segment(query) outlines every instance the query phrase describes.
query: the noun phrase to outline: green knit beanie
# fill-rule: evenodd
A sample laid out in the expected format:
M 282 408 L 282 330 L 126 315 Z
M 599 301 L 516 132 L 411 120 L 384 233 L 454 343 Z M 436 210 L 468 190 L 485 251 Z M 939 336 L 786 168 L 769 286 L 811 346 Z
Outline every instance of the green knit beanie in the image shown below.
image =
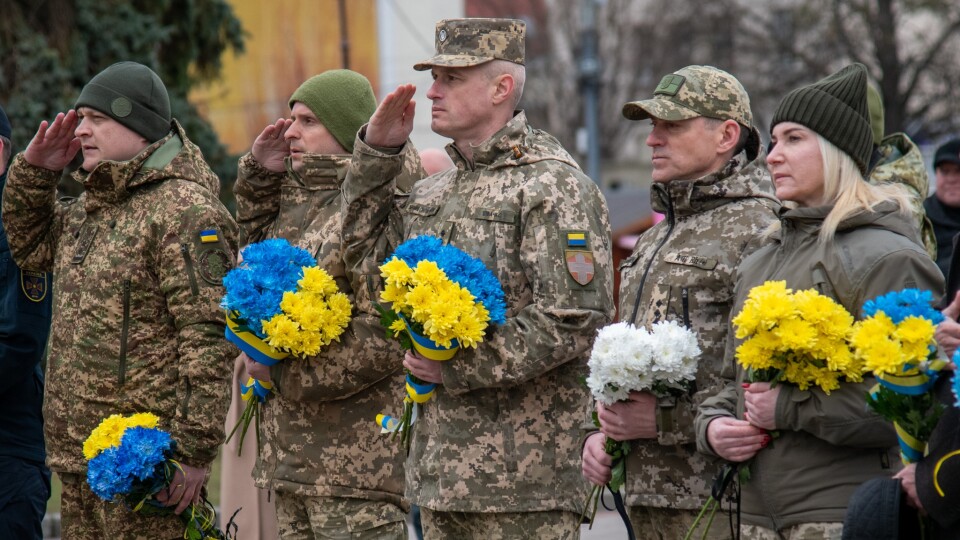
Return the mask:
M 95 76 L 83 89 L 74 107 L 87 106 L 107 115 L 152 143 L 164 138 L 171 129 L 171 113 L 169 97 L 165 86 L 157 74 L 146 66 L 135 62 L 119 62 L 108 67 Z
M 371 85 L 367 78 L 356 72 L 344 69 L 325 71 L 307 80 L 294 92 L 289 101 L 291 110 L 296 102 L 300 102 L 307 106 L 344 149 L 349 153 L 353 152 L 355 136 L 362 125 L 368 122 L 377 105 Z
M 882 98 L 878 90 L 872 84 L 868 84 L 867 88 L 868 92 L 867 94 L 868 108 L 870 116 L 870 120 L 873 136 L 873 144 L 879 146 L 884 138 L 884 129 L 885 113 Z
M 771 121 L 771 131 L 776 124 L 783 122 L 793 122 L 806 126 L 829 141 L 851 157 L 865 176 L 872 151 L 873 137 L 867 103 L 867 72 L 865 66 L 856 62 L 813 84 L 793 90 L 780 103 Z

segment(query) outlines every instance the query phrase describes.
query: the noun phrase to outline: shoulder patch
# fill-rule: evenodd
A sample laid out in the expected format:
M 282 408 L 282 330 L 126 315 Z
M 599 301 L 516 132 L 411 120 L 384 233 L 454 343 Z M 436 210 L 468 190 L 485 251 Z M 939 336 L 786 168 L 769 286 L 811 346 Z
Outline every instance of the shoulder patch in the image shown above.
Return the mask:
M 587 285 L 593 280 L 595 273 L 595 266 L 593 254 L 589 251 L 569 250 L 565 250 L 564 254 L 566 265 L 568 272 L 575 281 L 581 285 Z
M 202 244 L 210 243 L 214 243 L 219 241 L 219 237 L 218 233 L 216 229 L 208 229 L 200 232 L 199 235 Z
M 213 285 L 222 285 L 222 281 L 227 272 L 232 268 L 231 260 L 229 256 L 219 245 L 201 251 L 198 258 L 198 273 L 204 281 Z
M 37 302 L 42 302 L 47 296 L 49 289 L 49 280 L 47 272 L 41 272 L 21 270 L 21 289 L 24 294 L 30 301 Z

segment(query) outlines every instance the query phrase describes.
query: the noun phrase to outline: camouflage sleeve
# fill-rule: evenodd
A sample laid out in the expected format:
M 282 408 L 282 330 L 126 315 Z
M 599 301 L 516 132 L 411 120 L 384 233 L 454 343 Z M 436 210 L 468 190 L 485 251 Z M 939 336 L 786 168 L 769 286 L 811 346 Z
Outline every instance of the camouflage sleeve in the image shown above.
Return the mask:
M 247 153 L 239 160 L 237 180 L 233 187 L 237 208 L 237 223 L 239 227 L 239 240 L 241 247 L 267 238 L 267 229 L 278 217 L 280 206 L 280 191 L 282 179 L 286 173 L 278 173 L 266 170 L 254 158 L 251 153 Z
M 615 313 L 612 295 L 613 274 L 610 247 L 610 229 L 606 205 L 595 184 L 583 175 L 572 172 L 567 165 L 552 165 L 534 170 L 526 185 L 520 217 L 520 245 L 504 249 L 515 249 L 524 276 L 516 278 L 528 283 L 532 293 L 532 299 L 487 336 L 470 356 L 462 356 L 458 361 L 444 362 L 442 369 L 444 389 L 454 394 L 481 388 L 506 387 L 522 384 L 572 361 L 583 362 L 596 335 L 597 329 L 611 321 Z M 576 241 L 571 243 L 568 235 L 575 235 Z
M 224 422 L 229 403 L 230 367 L 238 351 L 224 339 L 224 318 L 219 303 L 223 295 L 222 278 L 235 262 L 237 246 L 237 226 L 225 208 L 207 191 L 191 183 L 179 182 L 170 205 L 178 210 L 164 213 L 167 218 L 160 233 L 157 273 L 162 294 L 166 297 L 169 314 L 177 330 L 179 363 L 173 383 L 177 386 L 177 413 L 171 424 L 171 434 L 178 443 L 178 455 L 188 464 L 202 466 L 212 462 L 224 437 Z
M 20 268 L 29 270 L 53 271 L 54 257 L 61 228 L 62 206 L 56 201 L 56 188 L 61 173 L 33 166 L 26 162 L 21 153 L 16 156 L 11 165 L 7 181 L 3 191 L 2 216 L 7 233 L 12 256 Z
M 350 325 L 338 342 L 333 342 L 317 356 L 303 360 L 286 360 L 277 364 L 270 374 L 277 383 L 276 390 L 287 399 L 304 402 L 309 401 L 331 401 L 347 398 L 366 389 L 398 371 L 402 366 L 403 353 L 398 340 L 385 338 L 385 330 L 379 323 L 378 317 L 368 313 L 361 313 L 353 318 Z
M 416 180 L 425 176 L 416 150 L 409 141 L 401 151 L 395 154 L 369 146 L 361 139 L 365 130 L 361 129 L 355 143 L 355 149 L 342 187 L 343 199 L 341 235 L 346 271 L 351 287 L 356 291 L 379 291 L 380 272 L 378 267 L 403 239 L 403 224 L 399 209 Z
M 739 395 L 736 383 L 731 381 L 717 394 L 704 400 L 698 408 L 694 423 L 694 427 L 696 434 L 696 442 L 698 451 L 706 455 L 718 457 L 709 443 L 707 436 L 707 428 L 710 422 L 719 417 L 735 417 L 736 408 Z

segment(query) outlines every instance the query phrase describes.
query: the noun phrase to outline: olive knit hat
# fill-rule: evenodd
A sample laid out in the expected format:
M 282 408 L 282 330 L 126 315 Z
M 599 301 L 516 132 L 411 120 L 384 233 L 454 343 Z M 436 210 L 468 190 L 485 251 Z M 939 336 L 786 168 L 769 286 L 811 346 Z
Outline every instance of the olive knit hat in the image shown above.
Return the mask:
M 806 126 L 829 141 L 854 160 L 862 174 L 866 173 L 872 150 L 873 136 L 867 102 L 867 72 L 865 66 L 856 62 L 815 83 L 791 91 L 780 103 L 771 121 L 771 131 L 776 124 L 783 122 L 793 122 Z
M 106 114 L 117 122 L 142 136 L 150 143 L 156 142 L 166 136 L 171 128 L 171 111 L 169 97 L 164 84 L 156 73 L 148 67 L 138 63 L 126 61 L 116 63 L 108 67 L 95 76 L 83 89 L 76 103 L 75 108 L 86 106 Z
M 368 122 L 377 106 L 372 87 L 367 78 L 356 72 L 344 69 L 338 69 L 324 72 L 305 81 L 290 97 L 289 104 L 291 110 L 296 102 L 300 102 L 307 106 L 330 133 L 349 154 L 353 152 L 355 136 L 361 127 Z

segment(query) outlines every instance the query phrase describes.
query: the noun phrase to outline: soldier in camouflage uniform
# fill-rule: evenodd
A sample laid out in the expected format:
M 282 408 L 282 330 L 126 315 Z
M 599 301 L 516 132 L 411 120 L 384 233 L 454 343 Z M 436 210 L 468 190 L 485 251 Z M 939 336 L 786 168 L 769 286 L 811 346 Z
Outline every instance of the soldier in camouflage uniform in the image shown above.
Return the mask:
M 160 78 L 146 66 L 126 61 L 108 67 L 85 86 L 73 111 L 59 114 L 51 125 L 44 121 L 27 149 L 14 160 L 3 196 L 3 216 L 14 258 L 26 270 L 53 272 L 54 305 L 44 410 L 48 464 L 63 481 L 62 512 L 63 537 L 72 539 L 117 538 L 182 538 L 184 527 L 176 516 L 148 517 L 95 497 L 86 484 L 83 442 L 100 421 L 112 414 L 154 413 L 178 445 L 174 456 L 183 467 L 156 499 L 179 513 L 200 497 L 205 478 L 221 444 L 229 373 L 227 362 L 236 351 L 225 340 L 223 314 L 218 305 L 223 293 L 221 280 L 235 259 L 236 224 L 218 199 L 219 181 L 177 122 L 172 120 L 166 90 Z M 82 146 L 83 166 L 74 176 L 86 190 L 77 200 L 56 200 L 56 186 L 62 171 Z
M 696 332 L 702 352 L 693 389 L 682 397 L 658 397 L 648 392 L 633 392 L 628 400 L 609 406 L 597 405 L 602 430 L 587 437 L 583 451 L 583 476 L 597 484 L 609 481 L 611 460 L 603 449 L 605 438 L 635 441 L 627 459 L 626 500 L 631 521 L 639 538 L 682 539 L 710 492 L 711 481 L 720 464 L 697 453 L 693 419 L 700 401 L 722 388 L 721 370 L 736 271 L 742 259 L 756 246 L 758 233 L 775 220 L 778 205 L 773 196 L 747 94 L 737 79 L 724 71 L 708 66 L 688 66 L 664 77 L 649 100 L 626 103 L 622 114 L 632 120 L 650 119 L 654 125 L 646 144 L 652 148 L 653 166 L 652 207 L 667 217 L 641 236 L 631 256 L 621 263 L 619 319 L 644 328 L 662 320 L 676 320 Z M 727 538 L 726 519 L 716 519 L 709 538 Z
M 273 381 L 276 397 L 267 402 L 263 414 L 264 446 L 253 474 L 258 487 L 275 490 L 280 536 L 285 539 L 330 538 L 406 539 L 405 512 L 409 505 L 403 498 L 403 452 L 376 428 L 375 413 L 383 407 L 396 402 L 403 386 L 403 372 L 396 359 L 401 353 L 398 341 L 386 337 L 368 290 L 352 291 L 345 273 L 340 242 L 341 183 L 345 176 L 357 130 L 369 119 L 377 104 L 368 79 L 350 70 L 331 70 L 305 81 L 290 98 L 291 117 L 266 127 L 254 143 L 251 152 L 241 158 L 235 191 L 242 244 L 282 237 L 314 254 L 320 267 L 330 273 L 354 304 L 353 318 L 344 335 L 310 359 L 289 358 L 268 369 L 243 355 L 251 376 Z M 402 180 L 398 188 L 409 189 L 411 182 Z M 419 161 L 413 150 L 413 170 Z
M 501 19 L 441 20 L 436 27 L 437 55 L 414 68 L 432 71 L 435 81 L 426 95 L 433 101 L 432 130 L 454 140 L 446 147 L 456 166 L 415 184 L 397 222 L 387 217 L 393 207 L 394 178 L 403 166 L 399 153 L 412 129 L 414 86 L 405 84 L 387 96 L 358 138 L 344 190 L 345 205 L 343 232 L 348 268 L 361 283 L 370 277 L 361 265 L 372 258 L 384 228 L 396 227 L 405 239 L 429 233 L 481 259 L 499 279 L 506 293 L 507 315 L 505 325 L 490 327 L 477 349 L 461 349 L 451 361 L 435 362 L 407 352 L 403 363 L 417 377 L 440 384 L 434 398 L 426 403 L 413 427 L 411 453 L 407 462 L 407 496 L 421 506 L 426 538 L 578 538 L 579 516 L 587 492 L 576 468 L 581 419 L 589 406 L 588 394 L 580 379 L 585 373 L 584 362 L 597 330 L 613 318 L 610 234 L 606 205 L 598 189 L 553 137 L 528 125 L 524 113 L 516 110 L 524 79 L 524 23 Z
M 875 185 L 890 184 L 899 184 L 910 198 L 911 210 L 920 232 L 924 247 L 933 259 L 937 259 L 937 241 L 932 224 L 924 208 L 924 201 L 929 191 L 929 177 L 920 150 L 911 138 L 905 133 L 895 133 L 884 136 L 884 110 L 881 96 L 873 86 L 869 84 L 867 95 L 874 146 L 869 167 L 868 182 Z

